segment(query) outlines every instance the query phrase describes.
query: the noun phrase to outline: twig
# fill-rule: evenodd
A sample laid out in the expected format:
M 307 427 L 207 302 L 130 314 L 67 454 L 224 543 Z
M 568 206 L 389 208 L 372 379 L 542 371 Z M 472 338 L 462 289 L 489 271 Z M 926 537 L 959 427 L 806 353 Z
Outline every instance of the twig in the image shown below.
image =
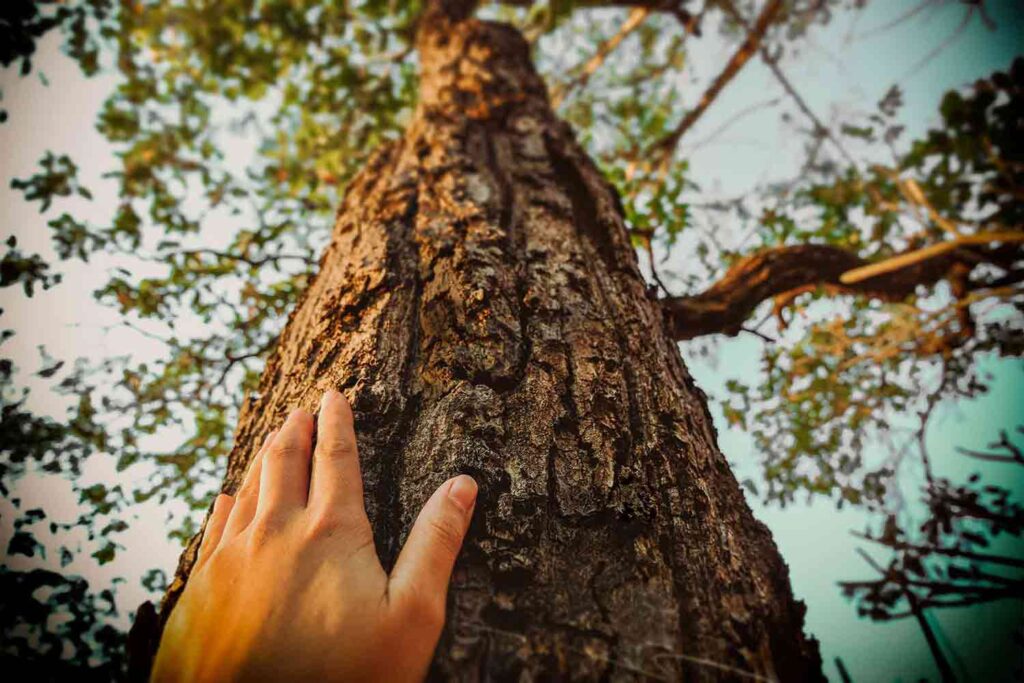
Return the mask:
M 696 142 L 692 146 L 688 148 L 690 153 L 695 151 L 706 145 L 733 125 L 758 110 L 765 107 L 776 106 L 779 102 L 781 98 L 772 98 L 751 105 L 741 110 L 735 114 L 707 136 Z
M 283 260 L 298 260 L 304 262 L 308 265 L 315 265 L 316 261 L 308 256 L 297 254 L 288 254 L 268 255 L 256 259 L 239 254 L 235 254 L 210 248 L 202 248 L 200 249 L 184 250 L 178 253 L 186 257 L 192 256 L 209 255 L 226 260 L 231 260 L 246 263 L 253 267 L 260 267 L 269 262 L 276 263 Z
M 881 567 L 864 549 L 857 548 L 855 552 L 859 555 L 874 569 L 883 576 L 887 574 L 886 570 Z M 843 585 L 857 585 L 858 582 L 843 582 Z
M 762 59 L 780 84 L 797 106 L 813 123 L 816 131 L 829 141 L 850 164 L 856 166 L 856 161 L 832 132 L 817 116 L 781 69 L 776 58 L 768 54 L 766 50 L 762 50 Z
M 1009 455 L 1003 455 L 995 453 L 975 451 L 962 447 L 957 447 L 957 451 L 966 456 L 982 460 L 998 462 L 1024 464 L 1024 451 L 1011 442 L 1005 429 L 1000 431 L 1000 440 L 989 444 L 988 448 L 993 450 L 1004 449 L 1009 452 Z M 1024 566 L 1023 561 L 1020 566 Z
M 889 30 L 909 20 L 930 6 L 937 4 L 938 0 L 924 0 L 894 19 L 889 21 L 882 25 L 868 30 L 860 34 L 855 36 L 855 40 L 863 40 L 872 36 Z
M 944 683 L 952 683 L 956 681 L 956 677 L 948 660 L 940 646 L 923 608 L 919 603 L 917 596 L 904 584 L 903 591 L 912 612 L 916 618 L 929 647 Z
M 726 65 L 704 93 L 695 107 L 688 112 L 674 129 L 650 148 L 650 152 L 661 157 L 661 166 L 665 168 L 679 141 L 712 104 L 724 88 L 739 72 L 757 51 L 768 29 L 784 4 L 781 0 L 768 0 L 753 26 L 749 28 L 745 39 L 732 56 Z
M 948 37 L 919 60 L 905 73 L 898 78 L 896 82 L 902 82 L 914 76 L 918 71 L 929 63 L 939 54 L 954 43 L 958 39 L 962 36 L 969 22 L 977 7 L 973 5 L 967 9 L 961 22 Z
M 976 562 L 996 564 L 1019 568 L 1024 568 L 1024 560 L 1001 556 L 981 553 L 954 548 L 918 545 L 902 541 L 890 540 L 875 537 L 859 532 L 850 532 L 853 536 L 869 542 L 876 543 L 890 548 L 896 551 L 912 551 L 923 555 L 932 554 L 964 559 Z
M 763 61 L 786 92 L 794 101 L 797 106 L 812 122 L 817 132 L 827 138 L 850 164 L 856 165 L 855 161 L 829 129 L 817 116 L 781 69 L 775 56 L 771 55 L 765 46 L 761 46 L 759 50 Z M 732 0 L 721 0 L 720 4 L 730 15 L 735 21 L 749 30 L 750 24 L 739 12 Z
M 842 659 L 839 657 L 835 657 L 834 660 L 837 669 L 840 675 L 840 677 L 843 683 L 852 683 L 850 676 L 844 664 Z
M 557 109 L 567 96 L 577 89 L 584 87 L 591 77 L 607 58 L 622 42 L 627 37 L 643 23 L 652 11 L 649 7 L 637 7 L 632 10 L 617 33 L 603 42 L 592 57 L 580 68 L 576 69 L 577 75 L 565 85 L 555 90 L 551 99 L 552 108 Z
M 757 337 L 768 343 L 774 344 L 777 340 L 759 331 L 758 329 L 745 326 L 741 327 L 741 331 L 748 333 Z

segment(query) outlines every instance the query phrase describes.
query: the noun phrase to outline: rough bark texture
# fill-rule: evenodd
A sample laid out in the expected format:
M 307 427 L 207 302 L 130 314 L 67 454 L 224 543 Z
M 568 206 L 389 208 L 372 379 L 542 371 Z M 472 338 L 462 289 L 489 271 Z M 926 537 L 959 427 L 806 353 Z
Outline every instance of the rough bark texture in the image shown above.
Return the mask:
M 766 528 L 753 518 L 716 440 L 704 397 L 687 372 L 657 302 L 649 297 L 626 233 L 617 196 L 552 112 L 521 35 L 506 26 L 469 20 L 453 24 L 433 17 L 420 33 L 422 80 L 419 106 L 405 138 L 379 152 L 349 189 L 315 282 L 293 314 L 267 367 L 258 392 L 244 406 L 224 488 L 234 491 L 259 440 L 295 406 L 313 409 L 325 388 L 338 387 L 353 401 L 370 515 L 385 568 L 390 567 L 420 506 L 437 485 L 456 472 L 470 472 L 481 485 L 477 513 L 449 597 L 448 622 L 432 667 L 432 677 L 461 680 L 616 680 L 821 679 L 818 646 L 802 632 L 804 607 L 792 597 L 786 568 Z M 195 543 L 184 556 L 164 609 L 171 608 L 192 563 Z

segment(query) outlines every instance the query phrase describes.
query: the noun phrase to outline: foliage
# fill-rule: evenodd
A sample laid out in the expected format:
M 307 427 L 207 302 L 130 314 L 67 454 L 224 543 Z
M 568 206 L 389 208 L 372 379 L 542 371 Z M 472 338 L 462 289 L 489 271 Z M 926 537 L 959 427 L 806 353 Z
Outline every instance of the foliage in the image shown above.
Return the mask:
M 108 622 L 118 613 L 113 591 L 106 589 L 97 594 L 91 593 L 84 578 L 41 569 L 14 571 L 0 566 L 0 584 L 4 597 L 0 607 L 1 640 L 0 659 L 20 659 L 20 667 L 31 667 L 35 678 L 42 681 L 79 680 L 109 681 L 120 678 L 123 665 L 123 651 L 122 634 Z
M 64 50 L 72 58 L 76 60 L 86 75 L 92 75 L 98 72 L 101 42 L 112 35 L 113 0 L 85 0 L 78 2 L 68 3 L 57 0 L 6 0 L 0 7 L 0 67 L 17 66 L 22 76 L 28 75 L 32 69 L 32 56 L 36 50 L 38 40 L 49 31 L 60 28 L 64 36 Z M 0 107 L 0 124 L 7 120 L 8 113 Z
M 1020 252 L 1014 248 L 962 284 L 962 292 L 918 290 L 918 295 L 905 302 L 854 301 L 838 312 L 815 301 L 833 295 L 825 288 L 787 294 L 775 301 L 775 314 L 788 342 L 766 347 L 763 362 L 767 381 L 756 388 L 734 381 L 726 416 L 752 433 L 765 462 L 766 497 L 786 504 L 800 491 L 831 495 L 850 503 L 882 504 L 887 486 L 906 451 L 898 435 L 902 428 L 913 441 L 918 431 L 913 420 L 894 423 L 893 415 L 928 416 L 939 397 L 971 398 L 986 391 L 986 382 L 977 372 L 977 360 L 990 354 L 1020 355 L 1024 297 L 1018 285 Z M 903 250 L 982 232 L 1008 232 L 1019 229 L 1022 149 L 1018 133 L 1024 118 L 1024 60 L 1018 60 L 1010 71 L 978 81 L 967 95 L 952 91 L 942 100 L 940 124 L 887 166 L 878 163 L 865 171 L 854 169 L 789 193 L 762 217 L 759 234 L 765 246 L 818 242 L 840 245 L 872 260 L 886 259 Z M 856 136 L 893 138 L 899 131 L 890 102 L 899 98 L 894 90 Z M 892 440 L 893 457 L 876 467 L 865 467 L 863 455 L 870 444 Z M 795 307 L 794 323 L 788 331 L 784 312 Z

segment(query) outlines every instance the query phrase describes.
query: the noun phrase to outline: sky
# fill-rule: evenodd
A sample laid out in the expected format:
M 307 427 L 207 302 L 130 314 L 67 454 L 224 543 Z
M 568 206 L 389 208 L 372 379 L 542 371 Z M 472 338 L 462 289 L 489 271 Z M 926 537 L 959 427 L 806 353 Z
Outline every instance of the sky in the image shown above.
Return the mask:
M 1024 49 L 1024 3 L 1014 0 L 986 3 L 998 29 L 990 32 L 976 18 L 939 55 L 930 53 L 954 34 L 964 15 L 964 5 L 951 1 L 887 31 L 877 31 L 919 4 L 915 2 L 874 2 L 852 23 L 847 16 L 813 32 L 803 57 L 790 60 L 785 71 L 814 111 L 828 123 L 834 113 L 871 110 L 895 81 L 900 84 L 905 104 L 899 117 L 911 139 L 938 122 L 937 104 L 945 91 L 966 85 L 996 69 L 1005 69 Z M 794 593 L 808 604 L 807 629 L 820 640 L 825 671 L 832 680 L 839 680 L 833 659 L 840 656 L 854 681 L 887 681 L 938 680 L 938 673 L 917 624 L 910 620 L 879 624 L 858 618 L 851 603 L 840 595 L 836 581 L 872 578 L 872 572 L 855 552 L 856 544 L 850 530 L 863 530 L 868 520 L 863 513 L 822 501 L 779 509 L 747 496 L 756 516 L 768 525 L 790 569 Z M 973 470 L 1024 493 L 1020 468 L 1004 465 L 979 466 L 954 452 L 954 444 L 979 447 L 989 442 L 1000 428 L 1014 428 L 1024 414 L 1024 365 L 1019 361 L 996 361 L 987 366 L 997 377 L 991 394 L 966 406 L 941 406 L 927 436 L 938 475 L 963 480 Z M 689 156 L 696 175 L 723 180 L 714 188 L 721 197 L 735 197 L 772 178 L 786 179 L 801 160 L 801 149 L 789 147 L 778 116 L 751 115 Z M 1010 640 L 1012 628 L 1024 625 L 1024 606 L 1018 600 L 938 613 L 936 628 L 959 676 L 968 681 L 1009 681 L 1014 667 L 1024 665 L 1021 648 Z M 701 387 L 711 395 L 725 396 L 724 385 L 729 378 L 749 380 L 758 373 L 762 342 L 748 335 L 723 343 L 713 364 L 682 347 L 687 363 Z M 766 69 L 753 64 L 743 71 L 687 137 L 699 142 L 736 112 L 779 95 Z M 728 428 L 717 403 L 711 401 L 722 448 L 739 476 L 757 476 L 757 458 L 751 439 L 739 428 Z M 693 58 L 721 62 L 725 53 L 694 51 Z M 1024 557 L 1019 542 L 1006 552 Z M 668 269 L 684 270 L 685 262 L 670 263 Z
M 1013 0 L 986 3 L 999 28 L 992 33 L 976 19 L 938 54 L 929 54 L 953 35 L 963 16 L 964 5 L 950 1 L 887 30 L 877 31 L 918 4 L 914 1 L 874 0 L 860 16 L 839 15 L 827 28 L 816 27 L 803 54 L 785 61 L 788 74 L 813 109 L 828 122 L 835 113 L 870 110 L 896 79 L 904 91 L 903 121 L 912 137 L 937 121 L 937 105 L 942 93 L 1009 64 L 1024 37 L 1024 2 Z M 826 675 L 839 681 L 833 659 L 840 656 L 854 681 L 937 680 L 936 670 L 917 625 L 909 620 L 881 625 L 857 618 L 853 605 L 841 596 L 835 582 L 871 576 L 848 531 L 865 528 L 866 515 L 823 501 L 780 509 L 750 500 L 756 516 L 768 524 L 790 568 L 794 592 L 808 604 L 807 629 L 820 640 Z M 12 116 L 0 129 L 0 240 L 14 233 L 25 251 L 52 254 L 44 218 L 8 186 L 10 178 L 31 175 L 45 150 L 68 154 L 81 166 L 84 184 L 94 191 L 94 201 L 69 201 L 61 208 L 102 225 L 116 203 L 116 184 L 101 175 L 115 164 L 112 149 L 94 127 L 96 112 L 116 81 L 109 71 L 87 80 L 60 51 L 53 35 L 42 42 L 33 75 L 23 80 L 8 71 L 0 72 L 3 103 Z M 57 358 L 102 358 L 132 352 L 139 361 L 159 353 L 161 349 L 120 325 L 117 313 L 95 303 L 90 293 L 106 281 L 112 264 L 100 258 L 87 265 L 63 264 L 65 283 L 28 300 L 9 291 L 0 291 L 3 322 L 19 331 L 4 349 L 27 372 L 39 368 L 39 344 Z M 695 145 L 744 108 L 780 94 L 764 66 L 752 61 L 688 135 L 682 147 L 695 171 L 717 181 L 705 189 L 724 198 L 749 191 L 758 183 L 790 176 L 801 152 L 786 144 L 788 135 L 777 114 L 761 112 L 743 119 L 704 145 Z M 996 377 L 991 395 L 966 406 L 942 408 L 928 436 L 940 474 L 966 476 L 968 465 L 951 451 L 954 444 L 983 446 L 1000 427 L 1013 427 L 1024 413 L 1024 366 L 1018 361 L 993 361 L 989 368 Z M 1022 603 L 1005 602 L 983 607 L 937 614 L 936 627 L 959 673 L 968 681 L 1005 681 L 1014 664 L 1022 664 L 1020 651 L 1009 639 L 1012 626 L 1024 624 Z M 121 540 L 126 548 L 112 565 L 101 567 L 84 557 L 68 567 L 100 585 L 121 574 L 129 579 L 119 590 L 120 605 L 127 611 L 149 596 L 137 583 L 141 572 L 157 565 L 171 574 L 180 549 L 165 539 L 164 509 L 150 503 L 135 510 L 136 519 Z M 722 343 L 714 362 L 682 349 L 699 384 L 713 397 L 723 395 L 725 380 L 759 373 L 760 340 L 747 336 Z M 757 459 L 750 439 L 742 431 L 728 428 L 715 401 L 711 401 L 722 448 L 740 477 L 756 474 Z M 41 503 L 73 514 L 75 505 L 70 486 L 28 477 L 17 488 L 25 509 Z M 712 74 L 730 51 L 710 31 L 692 55 L 695 71 Z M 44 391 L 35 391 L 30 406 L 37 411 L 60 416 L 67 400 Z M 83 475 L 83 483 L 116 478 L 109 459 L 95 459 Z M 1020 474 L 1004 465 L 989 465 L 985 473 L 1024 492 Z M 11 503 L 0 500 L 0 545 L 10 538 Z M 667 269 L 685 270 L 685 259 L 671 261 Z M 694 100 L 703 90 L 695 85 L 686 91 Z M 1019 545 L 1010 551 L 1024 556 Z

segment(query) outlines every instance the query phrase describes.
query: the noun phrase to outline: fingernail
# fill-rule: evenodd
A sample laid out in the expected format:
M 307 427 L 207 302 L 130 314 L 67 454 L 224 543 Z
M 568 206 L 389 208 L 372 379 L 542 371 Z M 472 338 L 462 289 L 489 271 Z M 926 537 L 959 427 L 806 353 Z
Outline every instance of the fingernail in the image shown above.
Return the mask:
M 302 408 L 296 408 L 291 410 L 286 421 L 292 421 L 300 418 L 305 412 Z
M 474 506 L 478 491 L 478 486 L 474 479 L 467 475 L 463 474 L 458 476 L 453 480 L 448 493 L 449 498 L 459 507 L 465 512 L 469 512 Z
M 277 430 L 271 430 L 265 437 L 261 446 L 261 448 L 267 446 L 277 433 Z

